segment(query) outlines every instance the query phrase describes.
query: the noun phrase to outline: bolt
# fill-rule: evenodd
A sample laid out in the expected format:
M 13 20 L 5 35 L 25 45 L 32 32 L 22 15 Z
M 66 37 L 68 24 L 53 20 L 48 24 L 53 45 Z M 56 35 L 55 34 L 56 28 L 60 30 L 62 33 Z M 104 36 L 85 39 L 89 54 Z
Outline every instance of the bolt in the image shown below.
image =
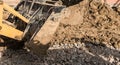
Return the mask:
M 19 36 L 15 36 L 15 39 L 20 40 L 21 40 L 21 37 Z

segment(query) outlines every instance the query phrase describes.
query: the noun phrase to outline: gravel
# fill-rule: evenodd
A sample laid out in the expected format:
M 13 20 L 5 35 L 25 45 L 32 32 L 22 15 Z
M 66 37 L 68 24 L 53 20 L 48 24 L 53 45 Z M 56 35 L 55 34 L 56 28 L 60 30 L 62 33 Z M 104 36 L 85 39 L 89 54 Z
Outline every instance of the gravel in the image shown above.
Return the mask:
M 120 63 L 120 51 L 118 50 L 108 48 L 108 47 L 96 45 L 90 43 L 86 43 L 76 42 L 78 43 L 70 44 L 60 44 L 52 45 L 49 49 L 47 55 L 39 57 L 33 54 L 31 53 L 33 52 L 29 52 L 25 49 L 15 51 L 11 50 L 6 50 L 4 55 L 0 60 L 0 65 L 119 65 Z

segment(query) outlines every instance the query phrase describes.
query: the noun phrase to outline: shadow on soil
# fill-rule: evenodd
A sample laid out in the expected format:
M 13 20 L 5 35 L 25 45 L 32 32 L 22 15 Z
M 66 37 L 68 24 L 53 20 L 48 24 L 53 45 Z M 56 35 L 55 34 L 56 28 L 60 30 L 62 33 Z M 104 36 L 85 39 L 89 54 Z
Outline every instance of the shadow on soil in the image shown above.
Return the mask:
M 0 61 L 1 62 L 12 65 L 117 65 L 120 60 L 119 61 L 120 57 L 120 51 L 115 50 L 108 48 L 104 45 L 100 45 L 94 44 L 94 42 L 89 41 L 85 41 L 81 40 L 83 41 L 79 41 L 83 43 L 80 44 L 84 43 L 84 46 L 78 47 L 80 48 L 75 47 L 67 49 L 60 49 L 48 50 L 48 55 L 43 57 L 38 58 L 38 57 L 29 52 L 25 50 L 20 50 L 16 51 L 6 50 L 5 54 Z M 6 65 L 1 63 L 0 63 L 0 65 Z M 7 59 L 7 63 L 6 61 Z
M 70 6 L 80 3 L 80 2 L 84 0 L 61 0 L 63 3 L 63 5 Z

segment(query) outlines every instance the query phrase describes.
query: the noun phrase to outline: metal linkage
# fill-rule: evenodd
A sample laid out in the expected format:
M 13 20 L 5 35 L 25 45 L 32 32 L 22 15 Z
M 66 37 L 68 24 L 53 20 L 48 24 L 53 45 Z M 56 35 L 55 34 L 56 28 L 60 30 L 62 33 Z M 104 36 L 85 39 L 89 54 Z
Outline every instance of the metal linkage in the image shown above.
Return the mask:
M 51 14 L 52 13 L 54 12 L 52 11 L 60 10 L 55 8 L 58 8 L 63 6 L 55 5 L 53 4 L 57 2 L 58 1 L 40 0 L 21 0 L 21 1 L 15 8 L 15 10 L 19 12 L 19 13 L 23 15 L 19 15 L 23 17 L 24 17 L 24 18 L 21 18 L 21 20 L 19 16 L 19 18 L 15 16 L 11 15 L 8 17 L 8 21 L 13 21 L 15 26 L 17 27 L 15 28 L 23 32 L 22 35 L 22 41 L 29 41 L 27 42 L 31 41 L 40 30 L 43 26 L 48 18 Z M 26 19 L 27 20 L 23 19 L 26 18 Z M 52 5 L 51 3 L 52 1 Z M 53 9 L 57 9 L 55 10 Z
M 1 35 L 11 38 L 18 40 L 21 40 L 22 38 L 22 36 L 23 32 L 13 27 L 3 23 L 2 17 L 3 15 L 3 9 L 7 10 L 8 11 L 14 15 L 15 16 L 19 18 L 23 21 L 27 23 L 30 21 L 28 20 L 16 11 L 12 8 L 6 4 L 1 1 L 0 4 L 0 15 L 1 13 L 0 20 L 0 35 Z M 15 32 L 15 33 L 14 34 L 14 32 Z
M 22 12 L 22 15 L 26 17 L 28 17 L 26 18 L 30 21 L 26 26 L 26 27 L 24 31 L 23 38 L 22 40 L 30 42 L 28 41 L 30 41 L 34 38 L 37 33 L 38 31 L 39 33 L 39 31 L 43 25 L 46 21 L 49 16 L 50 16 L 52 12 L 55 7 L 55 6 L 48 5 L 44 4 L 46 5 L 42 4 L 38 4 L 38 2 L 37 0 L 22 0 L 21 4 L 17 7 L 16 8 L 17 11 Z M 40 2 L 39 3 L 41 3 L 46 2 L 44 1 Z M 25 7 L 22 7 L 23 6 Z M 27 9 L 24 9 L 25 8 Z

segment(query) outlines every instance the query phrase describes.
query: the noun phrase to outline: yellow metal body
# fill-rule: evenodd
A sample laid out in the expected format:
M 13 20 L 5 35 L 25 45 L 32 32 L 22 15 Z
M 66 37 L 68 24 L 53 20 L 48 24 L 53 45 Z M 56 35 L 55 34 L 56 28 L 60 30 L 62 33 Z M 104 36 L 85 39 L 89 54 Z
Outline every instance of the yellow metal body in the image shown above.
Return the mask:
M 24 17 L 12 8 L 6 4 L 0 1 L 0 35 L 1 35 L 11 38 L 18 40 L 21 40 L 23 36 L 23 32 L 12 27 L 6 24 L 3 24 L 2 22 L 3 20 L 2 21 L 3 17 L 3 10 L 5 9 L 6 10 L 15 16 L 16 16 L 22 20 L 27 23 L 30 21 Z
M 15 16 L 16 16 L 22 20 L 27 23 L 30 21 L 24 17 L 20 14 L 18 14 L 20 13 L 14 10 L 14 9 L 7 5 L 8 4 L 3 3 L 3 5 L 4 9 L 10 12 L 11 13 Z

